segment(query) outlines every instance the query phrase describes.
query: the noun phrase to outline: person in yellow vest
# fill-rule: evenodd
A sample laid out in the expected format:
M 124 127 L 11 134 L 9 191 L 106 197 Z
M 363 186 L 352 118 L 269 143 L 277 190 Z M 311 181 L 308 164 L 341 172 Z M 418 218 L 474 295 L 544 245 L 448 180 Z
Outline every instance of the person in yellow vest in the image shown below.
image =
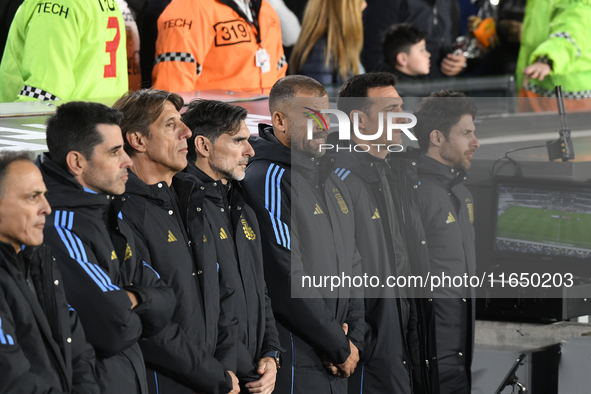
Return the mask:
M 125 27 L 121 11 L 115 0 L 25 0 L 18 10 L 12 23 L 0 67 L 0 102 L 47 100 L 89 100 L 106 97 L 120 97 L 128 88 Z
M 591 16 L 591 2 L 587 0 L 527 0 L 522 33 L 521 44 L 516 71 L 517 85 L 520 89 L 519 96 L 530 99 L 520 99 L 519 107 L 521 111 L 557 111 L 554 88 L 561 84 L 564 94 L 566 111 L 591 110 L 591 31 L 588 26 Z

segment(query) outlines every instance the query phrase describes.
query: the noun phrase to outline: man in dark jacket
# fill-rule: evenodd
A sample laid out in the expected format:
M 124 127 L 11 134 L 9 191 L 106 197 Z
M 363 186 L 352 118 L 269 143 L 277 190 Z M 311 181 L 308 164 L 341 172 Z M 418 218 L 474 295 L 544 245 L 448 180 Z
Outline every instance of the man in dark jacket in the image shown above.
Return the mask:
M 396 77 L 389 73 L 382 72 L 358 75 L 348 80 L 340 90 L 337 105 L 352 121 L 357 114 L 359 134 L 372 135 L 382 126 L 384 133 L 370 141 L 363 140 L 353 133 L 351 141 L 339 141 L 339 150 L 329 150 L 329 155 L 335 159 L 335 172 L 351 191 L 353 211 L 355 215 L 356 243 L 362 258 L 364 273 L 378 277 L 384 284 L 389 276 L 407 276 L 412 273 L 411 265 L 428 264 L 417 258 L 426 247 L 420 243 L 420 216 L 412 202 L 413 179 L 416 175 L 416 163 L 397 156 L 396 152 L 402 144 L 401 132 L 395 130 L 390 141 L 386 132 L 386 112 L 402 112 L 403 101 L 395 90 Z M 364 368 L 355 372 L 349 384 L 349 393 L 357 393 L 363 391 L 374 393 L 413 393 L 412 373 L 413 365 L 417 379 L 414 392 L 429 392 L 430 382 L 424 370 L 426 357 L 425 318 L 419 321 L 412 288 L 378 288 L 366 290 L 365 306 L 366 318 L 369 325 L 362 358 Z M 379 125 L 379 113 L 383 113 L 384 125 Z M 336 139 L 339 133 L 332 133 L 330 139 Z M 395 123 L 405 123 L 404 119 Z
M 414 157 L 418 161 L 419 181 L 419 203 L 429 257 L 429 270 L 432 276 L 439 276 L 443 273 L 451 277 L 475 274 L 475 238 L 473 224 L 474 216 L 473 197 L 463 183 L 467 179 L 466 172 L 470 167 L 472 156 L 480 144 L 474 134 L 475 128 L 473 120 L 477 110 L 473 100 L 460 93 L 440 91 L 423 100 L 415 114 L 418 122 L 413 131 L 418 139 L 421 152 L 413 151 Z M 435 292 L 432 302 L 435 311 L 437 358 L 441 393 L 470 393 L 471 377 L 470 372 L 474 339 L 474 288 L 442 287 Z
M 142 255 L 148 256 L 153 266 L 175 293 L 177 301 L 172 320 L 179 325 L 175 329 L 163 330 L 160 334 L 140 343 L 148 369 L 150 392 L 179 394 L 196 392 L 223 394 L 240 392 L 236 375 L 236 349 L 235 340 L 237 323 L 231 314 L 231 291 L 221 284 L 217 287 L 218 279 L 214 261 L 205 259 L 205 254 L 195 255 L 182 219 L 189 214 L 180 210 L 179 201 L 201 191 L 200 186 L 191 180 L 173 179 L 174 175 L 186 167 L 187 140 L 192 134 L 181 120 L 179 112 L 184 102 L 178 95 L 158 90 L 142 90 L 122 96 L 113 106 L 125 113 L 122 128 L 126 149 L 133 162 L 126 190 L 129 200 L 122 212 L 124 220 L 131 224 L 136 234 Z M 208 234 L 204 232 L 202 242 L 207 243 Z
M 0 393 L 79 393 L 96 394 L 100 392 L 94 376 L 95 355 L 93 349 L 86 341 L 81 324 L 76 313 L 66 302 L 63 281 L 50 248 L 42 244 L 45 220 L 51 209 L 45 197 L 46 190 L 41 173 L 32 162 L 29 154 L 22 152 L 3 152 L 0 156 Z
M 47 123 L 47 144 L 50 152 L 41 155 L 37 162 L 48 188 L 48 200 L 55 210 L 48 217 L 48 224 L 45 228 L 45 240 L 53 249 L 63 274 L 66 293 L 71 305 L 78 311 L 88 339 L 97 352 L 97 380 L 103 392 L 116 393 L 147 393 L 146 375 L 141 351 L 137 342 L 141 338 L 158 334 L 170 321 L 175 300 L 172 291 L 147 264 L 137 249 L 129 226 L 118 217 L 126 198 L 116 196 L 124 192 L 128 168 L 132 162 L 124 151 L 119 124 L 122 118 L 122 113 L 98 103 L 72 102 L 61 105 Z
M 255 150 L 255 155 L 248 167 L 243 184 L 249 205 L 256 211 L 261 229 L 265 276 L 281 341 L 288 349 L 284 356 L 286 365 L 278 371 L 276 388 L 277 393 L 346 393 L 347 381 L 339 378 L 348 377 L 356 367 L 365 334 L 363 305 L 362 292 L 352 286 L 341 286 L 334 288 L 327 286 L 315 287 L 310 284 L 312 278 L 327 275 L 361 275 L 360 264 L 354 241 L 353 220 L 347 205 L 347 190 L 336 184 L 332 161 L 322 165 L 320 145 L 326 141 L 327 130 L 316 122 L 312 134 L 312 140 L 307 139 L 306 125 L 311 113 L 329 108 L 328 98 L 322 85 L 309 77 L 294 75 L 279 80 L 271 90 L 269 104 L 274 126 L 259 125 L 259 137 L 251 142 Z
M 234 291 L 234 314 L 238 321 L 238 343 L 237 376 L 248 392 L 272 393 L 274 387 L 277 370 L 280 366 L 281 348 L 264 277 L 261 238 L 255 213 L 245 202 L 244 192 L 238 182 L 244 178 L 249 157 L 254 156 L 254 151 L 248 141 L 250 133 L 244 121 L 247 114 L 246 109 L 218 101 L 199 100 L 191 102 L 182 118 L 183 122 L 191 129 L 192 135 L 188 142 L 188 163 L 185 173 L 201 181 L 205 189 L 204 211 L 206 224 L 211 232 L 216 254 L 215 259 L 219 266 L 219 275 L 226 278 L 229 285 Z M 193 212 L 201 204 L 198 198 L 189 199 L 187 212 Z M 197 221 L 189 220 L 189 227 Z M 196 234 L 194 230 L 190 238 Z

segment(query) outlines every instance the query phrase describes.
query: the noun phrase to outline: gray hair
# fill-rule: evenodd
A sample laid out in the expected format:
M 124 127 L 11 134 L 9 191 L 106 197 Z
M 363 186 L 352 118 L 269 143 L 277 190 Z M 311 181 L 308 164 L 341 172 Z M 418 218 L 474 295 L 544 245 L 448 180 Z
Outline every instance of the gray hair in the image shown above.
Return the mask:
M 6 196 L 5 184 L 7 172 L 8 167 L 14 162 L 19 161 L 26 161 L 33 162 L 33 153 L 29 151 L 0 151 L 0 199 L 2 199 Z

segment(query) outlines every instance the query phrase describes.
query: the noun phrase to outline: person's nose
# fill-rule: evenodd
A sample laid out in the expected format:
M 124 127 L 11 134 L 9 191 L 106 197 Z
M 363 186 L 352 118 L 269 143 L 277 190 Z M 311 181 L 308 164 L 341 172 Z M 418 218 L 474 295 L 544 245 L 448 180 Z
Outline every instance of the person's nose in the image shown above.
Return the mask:
M 244 155 L 248 157 L 253 157 L 255 153 L 254 149 L 253 149 L 251 144 L 247 141 L 246 140 L 247 148 L 247 149 Z
M 51 207 L 46 198 L 45 195 L 43 195 L 41 204 L 42 204 L 40 212 L 42 214 L 47 215 L 51 214 L 52 210 Z
M 179 137 L 179 139 L 186 139 L 190 138 L 192 134 L 190 129 L 182 122 L 181 123 L 181 129 Z
M 473 138 L 472 146 L 475 150 L 476 149 L 480 147 L 480 143 L 476 137 L 475 135 Z
M 131 159 L 128 154 L 124 151 L 123 150 L 121 168 L 125 168 L 127 169 L 131 167 L 132 165 L 133 164 Z

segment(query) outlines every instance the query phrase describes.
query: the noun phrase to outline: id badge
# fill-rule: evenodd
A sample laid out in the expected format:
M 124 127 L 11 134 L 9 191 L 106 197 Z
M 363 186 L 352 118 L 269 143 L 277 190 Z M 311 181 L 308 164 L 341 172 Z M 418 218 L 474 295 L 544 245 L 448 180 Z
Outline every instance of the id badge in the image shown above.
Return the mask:
M 265 73 L 270 71 L 270 58 L 268 54 L 264 48 L 259 48 L 256 53 L 255 56 L 255 62 L 256 66 L 261 68 L 261 73 Z

